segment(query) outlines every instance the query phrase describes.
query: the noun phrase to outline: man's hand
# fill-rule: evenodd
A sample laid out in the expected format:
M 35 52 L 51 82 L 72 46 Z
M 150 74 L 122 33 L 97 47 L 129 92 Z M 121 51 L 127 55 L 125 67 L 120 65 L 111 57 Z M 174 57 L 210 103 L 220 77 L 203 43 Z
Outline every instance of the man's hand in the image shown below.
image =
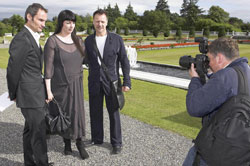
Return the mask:
M 16 99 L 12 99 L 14 100 L 10 100 L 16 102 Z M 10 99 L 10 96 L 7 97 Z
M 194 69 L 194 65 L 192 62 L 191 67 L 189 70 L 189 74 L 191 78 L 194 77 L 199 77 L 198 72 L 197 74 L 195 67 Z
M 127 92 L 131 89 L 127 86 L 123 86 L 122 89 L 123 92 Z

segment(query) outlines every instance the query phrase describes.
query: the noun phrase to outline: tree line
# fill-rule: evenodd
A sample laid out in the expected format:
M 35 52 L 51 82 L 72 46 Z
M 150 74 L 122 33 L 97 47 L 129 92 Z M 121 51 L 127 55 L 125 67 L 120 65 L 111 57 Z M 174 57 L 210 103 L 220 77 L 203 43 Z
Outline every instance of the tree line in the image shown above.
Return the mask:
M 248 32 L 250 28 L 250 23 L 245 23 L 240 19 L 236 17 L 230 17 L 228 12 L 218 6 L 211 6 L 206 15 L 205 11 L 197 5 L 198 0 L 183 0 L 183 2 L 180 10 L 180 14 L 176 13 L 171 13 L 169 9 L 168 0 L 159 0 L 156 5 L 155 10 L 146 10 L 141 17 L 134 11 L 133 6 L 129 3 L 124 14 L 122 14 L 117 4 L 113 7 L 109 4 L 103 9 L 107 11 L 109 20 L 108 25 L 108 29 L 113 31 L 114 29 L 118 34 L 122 28 L 127 35 L 130 30 L 143 30 L 143 35 L 147 35 L 148 32 L 152 33 L 156 38 L 160 32 L 164 33 L 164 36 L 169 36 L 169 31 L 172 30 L 178 30 L 176 31 L 186 30 L 190 31 L 191 37 L 195 31 L 203 31 L 209 34 L 209 31 L 223 31 L 230 32 L 234 31 L 241 32 Z M 15 34 L 20 31 L 24 24 L 25 23 L 24 18 L 19 15 L 15 14 L 9 18 L 6 18 L 0 21 L 0 36 L 2 36 L 6 33 L 10 33 Z M 88 34 L 92 33 L 93 26 L 92 24 L 93 20 L 92 15 L 88 14 L 84 16 L 77 14 L 76 29 L 78 31 L 84 31 L 86 30 Z M 54 32 L 56 26 L 57 18 L 56 16 L 46 22 L 46 28 L 44 29 L 44 33 L 47 34 L 50 32 Z

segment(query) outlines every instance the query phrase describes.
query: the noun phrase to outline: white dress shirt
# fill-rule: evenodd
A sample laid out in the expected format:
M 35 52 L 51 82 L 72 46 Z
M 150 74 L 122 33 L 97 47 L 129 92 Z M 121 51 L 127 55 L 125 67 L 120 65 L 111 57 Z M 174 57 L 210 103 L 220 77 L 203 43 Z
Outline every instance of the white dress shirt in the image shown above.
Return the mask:
M 39 48 L 40 48 L 40 46 L 39 42 L 40 36 L 38 32 L 35 32 L 32 30 L 26 25 L 24 25 L 29 31 L 31 33 L 35 40 Z
M 107 36 L 107 35 L 103 36 L 96 36 L 96 43 L 101 56 L 103 59 L 104 48 Z M 98 56 L 98 62 L 101 66 L 101 62 Z

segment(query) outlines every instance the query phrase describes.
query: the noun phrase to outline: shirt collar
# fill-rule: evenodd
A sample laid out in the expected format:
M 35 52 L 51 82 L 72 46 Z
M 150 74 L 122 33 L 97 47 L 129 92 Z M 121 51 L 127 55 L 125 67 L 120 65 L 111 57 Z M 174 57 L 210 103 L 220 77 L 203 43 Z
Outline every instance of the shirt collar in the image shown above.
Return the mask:
M 24 25 L 29 31 L 34 38 L 39 48 L 40 46 L 39 42 L 40 36 L 38 32 L 35 32 L 26 25 Z

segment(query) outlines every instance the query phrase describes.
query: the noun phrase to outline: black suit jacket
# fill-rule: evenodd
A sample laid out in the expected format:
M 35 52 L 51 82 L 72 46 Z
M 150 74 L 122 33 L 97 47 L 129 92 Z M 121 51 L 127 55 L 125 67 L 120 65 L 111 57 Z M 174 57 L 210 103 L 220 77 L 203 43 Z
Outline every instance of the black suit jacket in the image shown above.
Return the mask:
M 123 86 L 127 86 L 131 88 L 131 82 L 129 74 L 130 72 L 130 68 L 129 61 L 127 55 L 122 38 L 118 35 L 113 33 L 108 32 L 107 37 L 104 48 L 103 59 L 103 60 L 109 71 L 111 78 L 112 81 L 118 80 L 119 76 L 119 65 L 120 63 L 123 74 Z M 100 85 L 101 81 L 104 86 L 104 90 L 107 95 L 110 91 L 110 85 L 103 71 L 98 62 L 98 55 L 95 48 L 95 34 L 91 34 L 93 35 L 88 36 L 85 41 L 85 45 L 87 53 L 87 60 L 89 68 L 89 74 L 88 81 L 89 93 L 90 95 L 94 95 L 100 92 Z
M 10 99 L 12 100 L 16 99 L 17 106 L 21 108 L 34 108 L 43 107 L 45 103 L 45 89 L 43 80 L 42 76 L 43 58 L 42 50 L 38 46 L 35 40 L 32 35 L 27 28 L 24 27 L 19 33 L 15 35 L 10 45 L 9 52 L 10 56 L 7 68 L 7 81 Z

